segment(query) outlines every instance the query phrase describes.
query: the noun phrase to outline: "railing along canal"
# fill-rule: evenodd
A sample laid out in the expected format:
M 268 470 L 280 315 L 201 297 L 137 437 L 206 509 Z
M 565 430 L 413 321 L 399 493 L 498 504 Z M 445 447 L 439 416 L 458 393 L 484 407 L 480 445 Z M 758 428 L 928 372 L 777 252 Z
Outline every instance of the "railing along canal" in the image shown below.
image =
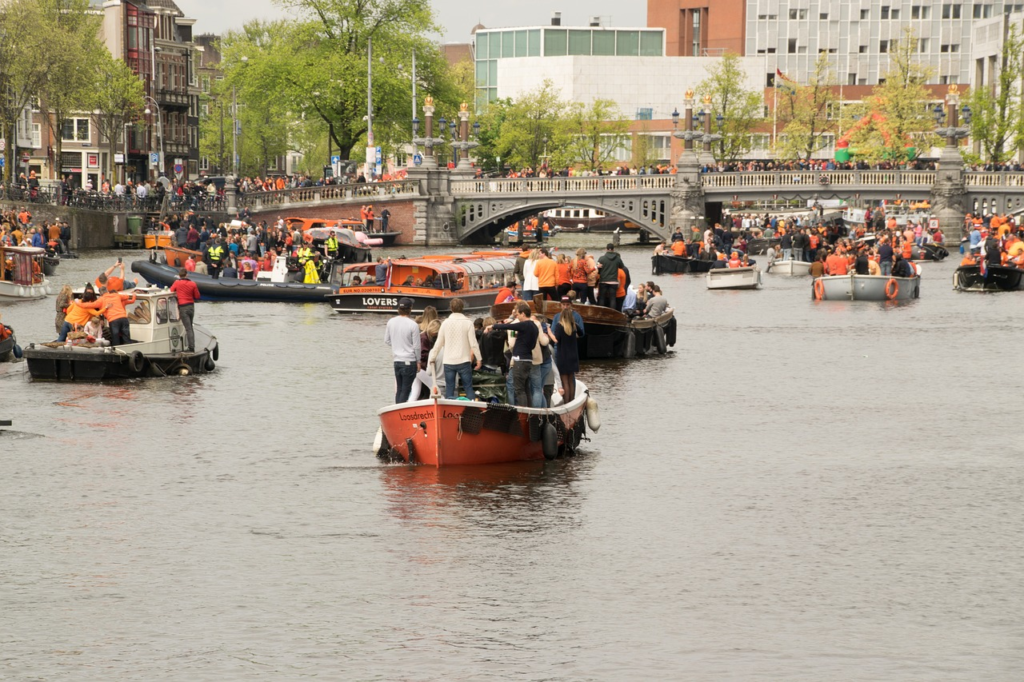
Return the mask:
M 457 196 L 484 194 L 572 194 L 616 192 L 634 193 L 645 190 L 671 190 L 675 185 L 675 175 L 626 175 L 618 176 L 565 177 L 543 178 L 490 178 L 452 181 L 451 185 L 453 194 Z

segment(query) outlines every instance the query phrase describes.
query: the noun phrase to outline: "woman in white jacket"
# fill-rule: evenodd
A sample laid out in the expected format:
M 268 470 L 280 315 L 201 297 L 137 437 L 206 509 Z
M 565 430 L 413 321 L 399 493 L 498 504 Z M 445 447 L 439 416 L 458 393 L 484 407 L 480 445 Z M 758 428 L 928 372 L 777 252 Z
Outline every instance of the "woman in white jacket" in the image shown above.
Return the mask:
M 523 301 L 531 301 L 534 295 L 538 294 L 540 289 L 538 279 L 534 273 L 534 267 L 539 255 L 539 250 L 533 249 L 523 266 L 523 283 L 521 296 Z

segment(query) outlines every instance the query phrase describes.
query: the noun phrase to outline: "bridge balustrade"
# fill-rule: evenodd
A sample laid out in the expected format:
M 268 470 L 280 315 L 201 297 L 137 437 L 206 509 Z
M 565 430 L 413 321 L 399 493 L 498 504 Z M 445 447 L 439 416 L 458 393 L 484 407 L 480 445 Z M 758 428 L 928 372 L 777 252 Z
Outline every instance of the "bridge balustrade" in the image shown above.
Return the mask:
M 965 185 L 969 187 L 1024 187 L 1024 173 L 1004 172 L 970 171 L 965 174 Z
M 452 192 L 456 195 L 500 194 L 525 194 L 635 192 L 639 190 L 671 190 L 675 185 L 675 175 L 631 175 L 624 176 L 555 177 L 551 178 L 515 178 L 456 180 L 451 183 Z
M 356 183 L 296 188 L 266 192 L 252 192 L 241 195 L 238 201 L 240 207 L 247 207 L 253 211 L 267 210 L 276 207 L 297 204 L 364 199 L 379 199 L 397 196 L 417 196 L 419 192 L 419 183 L 415 179 L 373 183 Z

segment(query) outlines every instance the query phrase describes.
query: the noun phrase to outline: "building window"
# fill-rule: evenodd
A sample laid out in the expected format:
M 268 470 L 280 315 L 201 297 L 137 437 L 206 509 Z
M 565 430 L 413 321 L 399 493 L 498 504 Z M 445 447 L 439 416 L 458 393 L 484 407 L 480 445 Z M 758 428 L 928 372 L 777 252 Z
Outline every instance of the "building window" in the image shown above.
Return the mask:
M 976 4 L 973 8 L 973 15 L 974 19 L 989 18 L 992 16 L 992 5 L 988 4 L 983 5 L 981 4 Z
M 692 10 L 692 56 L 700 56 L 701 19 L 701 9 Z
M 900 9 L 894 7 L 891 11 L 890 15 L 890 19 L 893 20 L 899 20 L 900 18 Z
M 787 52 L 790 54 L 795 54 L 797 51 L 797 39 L 791 37 L 788 41 L 788 47 Z
M 858 49 L 859 54 L 864 54 L 868 53 L 868 46 L 866 45 L 860 45 Z
M 802 20 L 807 18 L 807 9 L 789 9 L 789 20 Z
M 826 12 L 821 12 L 819 15 L 819 20 L 822 21 L 827 21 L 830 15 Z
M 860 19 L 863 20 L 869 20 L 870 18 L 870 10 L 868 9 L 861 9 L 860 12 Z
M 958 3 L 955 4 L 946 3 L 942 5 L 942 19 L 961 19 L 961 11 L 962 5 Z
M 567 31 L 556 29 L 545 29 L 544 34 L 544 56 L 565 56 L 567 53 Z
M 940 51 L 943 53 L 955 53 L 960 51 L 960 44 L 942 44 Z
M 857 73 L 848 73 L 847 84 L 852 86 L 857 84 Z
M 879 53 L 884 54 L 888 52 L 889 44 L 889 40 L 879 40 Z
M 42 147 L 41 140 L 42 142 L 41 133 L 41 124 L 37 123 L 32 123 L 32 147 L 35 149 L 39 149 Z
M 609 30 L 593 31 L 592 42 L 592 54 L 598 56 L 615 56 L 615 32 Z
M 64 120 L 62 127 L 62 140 L 66 142 L 90 142 L 90 120 L 87 118 L 73 118 Z
M 889 20 L 890 16 L 890 6 L 881 6 L 881 20 Z
M 209 161 L 207 157 L 204 156 L 199 159 L 199 169 L 203 171 L 208 171 L 210 167 Z

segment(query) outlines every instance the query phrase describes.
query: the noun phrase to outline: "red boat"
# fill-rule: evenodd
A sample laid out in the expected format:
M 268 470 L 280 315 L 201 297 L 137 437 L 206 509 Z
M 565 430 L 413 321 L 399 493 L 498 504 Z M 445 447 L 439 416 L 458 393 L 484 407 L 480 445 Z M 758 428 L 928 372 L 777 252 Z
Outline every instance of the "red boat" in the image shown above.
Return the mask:
M 584 384 L 577 380 L 576 395 L 572 402 L 545 409 L 538 409 L 466 400 L 450 400 L 438 397 L 393 405 L 379 411 L 383 440 L 375 446 L 378 457 L 389 460 L 430 465 L 437 467 L 551 459 L 574 454 L 585 432 L 587 422 L 595 432 L 600 426 L 597 414 L 597 407 Z

